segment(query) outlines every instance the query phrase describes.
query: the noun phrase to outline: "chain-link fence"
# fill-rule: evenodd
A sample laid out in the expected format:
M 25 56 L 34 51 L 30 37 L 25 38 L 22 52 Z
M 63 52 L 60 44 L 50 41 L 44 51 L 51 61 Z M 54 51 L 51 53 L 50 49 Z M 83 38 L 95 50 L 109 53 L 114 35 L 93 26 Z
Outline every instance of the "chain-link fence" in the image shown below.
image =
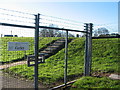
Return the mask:
M 2 63 L 1 68 L 4 73 L 3 88 L 50 88 L 63 83 L 66 85 L 67 83 L 68 82 L 82 76 L 83 74 L 88 75 L 90 74 L 90 62 L 91 56 L 86 56 L 91 54 L 91 50 L 90 52 L 91 46 L 91 37 L 92 24 L 86 24 L 86 28 L 84 31 L 84 24 L 81 22 L 77 22 L 72 20 L 64 19 L 56 17 L 39 14 L 37 15 L 15 11 L 3 9 L 0 9 L 2 13 L 0 13 L 1 17 L 5 17 L 4 18 L 0 18 L 1 20 L 0 24 L 1 34 L 1 46 L 0 51 L 1 49 L 0 62 Z M 33 82 L 34 80 L 34 84 L 33 86 Z M 43 85 L 39 84 L 42 83 Z M 85 38 L 86 35 L 86 40 Z
M 2 69 L 3 73 L 3 77 L 2 81 L 3 81 L 2 87 L 5 88 L 20 88 L 24 87 L 28 88 L 32 85 L 25 83 L 17 78 L 19 75 L 22 79 L 22 75 L 23 75 L 22 70 L 25 69 L 25 67 L 22 69 L 19 69 L 19 72 L 22 73 L 22 74 L 17 74 L 18 72 L 14 69 L 20 67 L 20 65 L 25 64 L 27 65 L 27 55 L 33 55 L 34 53 L 34 31 L 35 33 L 34 28 L 26 28 L 22 27 L 22 26 L 22 25 L 27 26 L 35 26 L 34 23 L 35 22 L 34 20 L 35 16 L 31 14 L 15 11 L 12 10 L 0 9 L 0 22 L 3 23 L 1 26 L 0 24 L 0 31 L 1 35 L 0 40 L 0 62 L 2 65 L 1 64 L 0 69 Z M 15 26 L 15 25 L 19 25 L 20 27 Z M 16 78 L 13 78 L 13 76 L 16 77 Z M 8 24 L 6 25 L 2 25 L 4 24 Z M 33 84 L 32 87 L 33 89 Z M 13 26 L 11 26 L 12 24 Z M 8 74 L 5 74 L 6 73 Z M 20 83 L 22 84 L 19 84 Z

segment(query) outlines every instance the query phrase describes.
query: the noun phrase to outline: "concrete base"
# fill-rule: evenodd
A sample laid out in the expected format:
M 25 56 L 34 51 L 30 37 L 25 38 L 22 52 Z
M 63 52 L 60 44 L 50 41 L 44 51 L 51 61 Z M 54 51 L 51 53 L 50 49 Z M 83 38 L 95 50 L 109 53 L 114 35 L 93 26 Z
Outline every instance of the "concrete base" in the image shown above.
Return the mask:
M 120 75 L 114 74 L 112 74 L 108 77 L 112 79 L 120 80 Z

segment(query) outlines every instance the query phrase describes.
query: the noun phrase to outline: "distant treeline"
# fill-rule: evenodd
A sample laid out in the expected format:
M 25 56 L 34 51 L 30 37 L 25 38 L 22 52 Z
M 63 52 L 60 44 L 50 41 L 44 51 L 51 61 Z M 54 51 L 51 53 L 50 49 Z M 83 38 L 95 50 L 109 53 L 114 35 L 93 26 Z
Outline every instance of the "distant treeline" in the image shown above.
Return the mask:
M 100 39 L 105 38 L 120 38 L 120 35 L 116 33 L 111 33 L 113 34 L 104 34 L 106 35 L 102 34 L 96 37 L 92 37 L 92 39 L 98 39 L 102 38 Z
M 109 34 L 102 34 L 97 37 L 105 37 L 116 36 L 116 37 L 120 36 L 120 34 L 116 33 L 113 33 Z

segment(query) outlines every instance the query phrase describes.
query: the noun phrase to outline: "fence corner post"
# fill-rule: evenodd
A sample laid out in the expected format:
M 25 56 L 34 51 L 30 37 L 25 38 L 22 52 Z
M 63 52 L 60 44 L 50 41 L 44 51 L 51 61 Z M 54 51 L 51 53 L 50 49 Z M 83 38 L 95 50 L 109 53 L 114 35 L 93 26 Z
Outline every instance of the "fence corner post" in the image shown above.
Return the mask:
M 92 23 L 87 24 L 86 22 L 84 27 L 87 27 L 85 28 L 86 32 L 86 36 L 85 47 L 85 52 L 84 65 L 84 76 L 90 76 L 91 75 L 91 71 L 92 57 L 92 31 L 93 27 L 92 29 L 93 25 Z
M 89 25 L 90 30 L 89 28 L 89 34 L 90 32 L 89 37 L 89 62 L 90 66 L 89 64 L 89 70 L 90 74 L 88 75 L 91 75 L 92 67 L 92 36 L 93 24 L 91 22 Z
M 86 31 L 85 44 L 85 49 L 84 62 L 84 76 L 88 76 L 89 74 L 89 68 L 88 55 L 88 25 L 89 24 L 85 23 L 85 27 L 84 25 Z

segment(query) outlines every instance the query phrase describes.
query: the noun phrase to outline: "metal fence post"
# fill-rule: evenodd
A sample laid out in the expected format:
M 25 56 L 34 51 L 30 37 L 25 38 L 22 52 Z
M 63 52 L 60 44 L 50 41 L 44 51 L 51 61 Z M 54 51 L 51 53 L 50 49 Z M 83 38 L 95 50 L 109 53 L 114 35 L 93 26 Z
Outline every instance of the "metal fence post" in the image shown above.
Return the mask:
M 64 65 L 65 63 L 64 68 L 64 83 L 66 86 L 67 82 L 67 67 L 68 55 L 68 31 L 66 31 L 66 35 L 65 46 L 65 60 Z
M 93 24 L 91 22 L 89 25 L 89 71 L 91 76 L 91 72 L 92 60 L 92 36 Z
M 92 30 L 93 24 L 91 23 L 87 24 L 85 24 L 86 29 L 85 29 L 87 33 L 86 34 L 85 48 L 85 55 L 84 68 L 84 76 L 90 76 L 91 75 L 91 71 L 92 57 Z
M 88 55 L 89 53 L 88 49 L 89 51 L 88 46 L 88 35 L 89 37 L 88 29 L 88 25 L 89 24 L 85 23 L 85 26 L 84 26 L 87 33 L 86 34 L 85 47 L 85 53 L 84 66 L 84 76 L 89 76 L 89 64 L 88 57 L 89 59 Z
M 36 15 L 35 16 L 35 51 L 34 52 L 35 56 L 35 60 L 34 73 L 34 86 L 35 90 L 38 90 L 38 56 L 39 42 L 39 16 L 40 14 Z

